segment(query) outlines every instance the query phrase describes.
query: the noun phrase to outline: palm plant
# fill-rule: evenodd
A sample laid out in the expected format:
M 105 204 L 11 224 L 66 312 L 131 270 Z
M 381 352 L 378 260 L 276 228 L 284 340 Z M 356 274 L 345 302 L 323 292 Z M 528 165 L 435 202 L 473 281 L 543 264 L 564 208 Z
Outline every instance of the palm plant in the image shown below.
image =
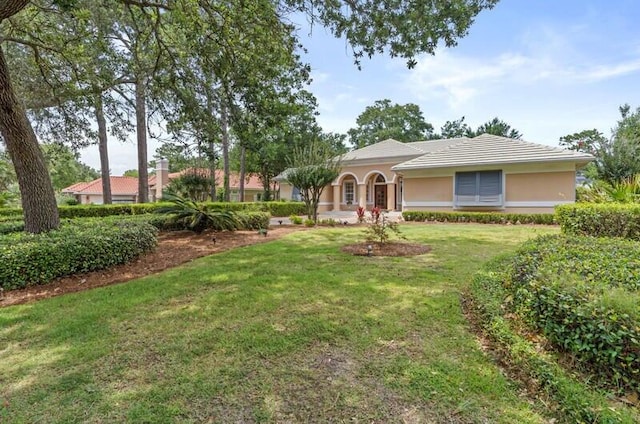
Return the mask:
M 169 220 L 173 223 L 181 224 L 185 228 L 198 233 L 202 233 L 205 229 L 210 228 L 216 231 L 230 230 L 231 231 L 237 230 L 241 224 L 236 214 L 232 211 L 226 210 L 219 208 L 211 209 L 200 203 L 174 195 L 165 195 L 165 199 L 170 201 L 172 204 L 157 209 L 156 213 L 165 215 L 169 215 Z

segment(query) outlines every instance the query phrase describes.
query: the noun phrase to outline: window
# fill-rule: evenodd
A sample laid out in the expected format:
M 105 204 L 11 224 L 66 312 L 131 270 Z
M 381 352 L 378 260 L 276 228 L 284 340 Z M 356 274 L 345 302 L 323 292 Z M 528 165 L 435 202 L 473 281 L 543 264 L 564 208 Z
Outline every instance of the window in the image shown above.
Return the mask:
M 344 202 L 347 204 L 351 204 L 355 203 L 355 186 L 354 181 L 350 180 L 352 181 L 345 181 L 343 184 Z
M 502 185 L 502 171 L 480 171 L 478 172 L 460 172 L 455 174 L 455 206 L 503 206 Z
M 302 199 L 301 193 L 299 189 L 298 188 L 294 186 L 292 190 L 291 200 L 294 201 L 301 201 Z

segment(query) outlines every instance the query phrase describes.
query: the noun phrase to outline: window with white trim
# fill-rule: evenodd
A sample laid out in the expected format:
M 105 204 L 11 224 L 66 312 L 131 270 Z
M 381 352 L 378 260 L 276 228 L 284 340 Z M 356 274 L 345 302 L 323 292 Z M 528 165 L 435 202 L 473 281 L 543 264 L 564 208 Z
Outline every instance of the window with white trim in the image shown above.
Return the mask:
M 352 204 L 355 203 L 355 182 L 352 180 L 347 180 L 349 181 L 344 181 L 343 186 L 344 203 L 348 204 Z
M 502 171 L 498 170 L 496 171 L 458 172 L 455 175 L 455 206 L 503 206 L 503 186 Z

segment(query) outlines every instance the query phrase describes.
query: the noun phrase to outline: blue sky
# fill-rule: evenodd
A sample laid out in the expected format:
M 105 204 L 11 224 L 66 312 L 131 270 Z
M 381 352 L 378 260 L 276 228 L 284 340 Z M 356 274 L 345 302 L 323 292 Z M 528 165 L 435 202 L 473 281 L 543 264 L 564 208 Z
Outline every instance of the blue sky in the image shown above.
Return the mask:
M 473 128 L 496 116 L 506 121 L 521 132 L 525 140 L 557 146 L 559 137 L 585 129 L 597 128 L 608 135 L 619 116 L 618 107 L 627 102 L 634 108 L 640 105 L 640 30 L 637 26 L 640 16 L 640 0 L 501 0 L 495 8 L 481 13 L 465 38 L 454 48 L 438 50 L 434 56 L 420 56 L 416 68 L 408 70 L 403 60 L 379 56 L 363 61 L 361 70 L 357 71 L 345 41 L 333 38 L 324 28 L 315 25 L 310 37 L 308 28 L 301 28 L 300 36 L 309 53 L 303 58 L 311 64 L 313 82 L 310 89 L 318 99 L 320 114 L 318 120 L 324 130 L 343 133 L 353 126 L 358 115 L 377 100 L 387 98 L 396 104 L 414 103 L 419 105 L 426 119 L 438 130 L 444 122 L 465 116 L 465 121 Z M 110 148 L 112 175 L 121 175 L 124 170 L 136 167 L 135 145 L 112 142 Z M 99 169 L 97 146 L 82 154 L 83 161 Z M 150 158 L 157 144 L 151 142 Z

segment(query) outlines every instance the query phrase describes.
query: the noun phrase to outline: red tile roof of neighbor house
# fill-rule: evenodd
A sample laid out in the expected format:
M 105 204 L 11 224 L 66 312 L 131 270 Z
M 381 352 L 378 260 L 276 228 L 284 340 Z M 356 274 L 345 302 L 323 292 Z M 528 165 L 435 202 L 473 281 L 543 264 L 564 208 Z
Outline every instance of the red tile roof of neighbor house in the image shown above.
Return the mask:
M 110 178 L 112 195 L 137 195 L 138 189 L 138 178 L 134 177 L 116 176 L 111 176 Z M 62 190 L 63 193 L 76 194 L 102 194 L 102 178 L 89 182 L 82 182 L 76 183 Z M 260 179 L 254 175 L 248 175 L 245 179 L 245 190 L 260 190 L 263 188 Z M 201 173 L 206 176 L 210 176 L 209 169 L 187 169 L 182 171 L 168 174 L 169 181 L 190 172 L 196 172 Z M 233 189 L 239 189 L 239 175 L 234 173 L 230 175 L 230 187 Z M 223 174 L 222 170 L 215 170 L 217 186 L 222 186 Z M 155 186 L 156 180 L 156 176 L 154 175 L 149 178 L 149 185 L 151 190 Z
M 210 170 L 205 168 L 190 168 L 177 172 L 168 174 L 168 179 L 170 181 L 183 175 L 191 173 L 196 173 L 204 176 L 208 178 L 210 175 Z M 245 177 L 245 189 L 261 190 L 263 188 L 261 180 L 256 176 L 252 174 L 247 174 Z M 230 187 L 233 189 L 239 189 L 239 174 L 235 173 L 230 173 Z M 224 171 L 216 168 L 215 172 L 216 186 L 220 187 L 223 185 Z M 149 178 L 149 186 L 154 187 L 156 183 L 156 175 L 154 175 Z
M 134 177 L 116 176 L 111 176 L 110 179 L 112 195 L 137 195 L 138 189 L 138 179 Z M 102 194 L 102 179 L 99 178 L 94 181 L 74 184 L 62 190 L 63 193 L 78 194 Z

